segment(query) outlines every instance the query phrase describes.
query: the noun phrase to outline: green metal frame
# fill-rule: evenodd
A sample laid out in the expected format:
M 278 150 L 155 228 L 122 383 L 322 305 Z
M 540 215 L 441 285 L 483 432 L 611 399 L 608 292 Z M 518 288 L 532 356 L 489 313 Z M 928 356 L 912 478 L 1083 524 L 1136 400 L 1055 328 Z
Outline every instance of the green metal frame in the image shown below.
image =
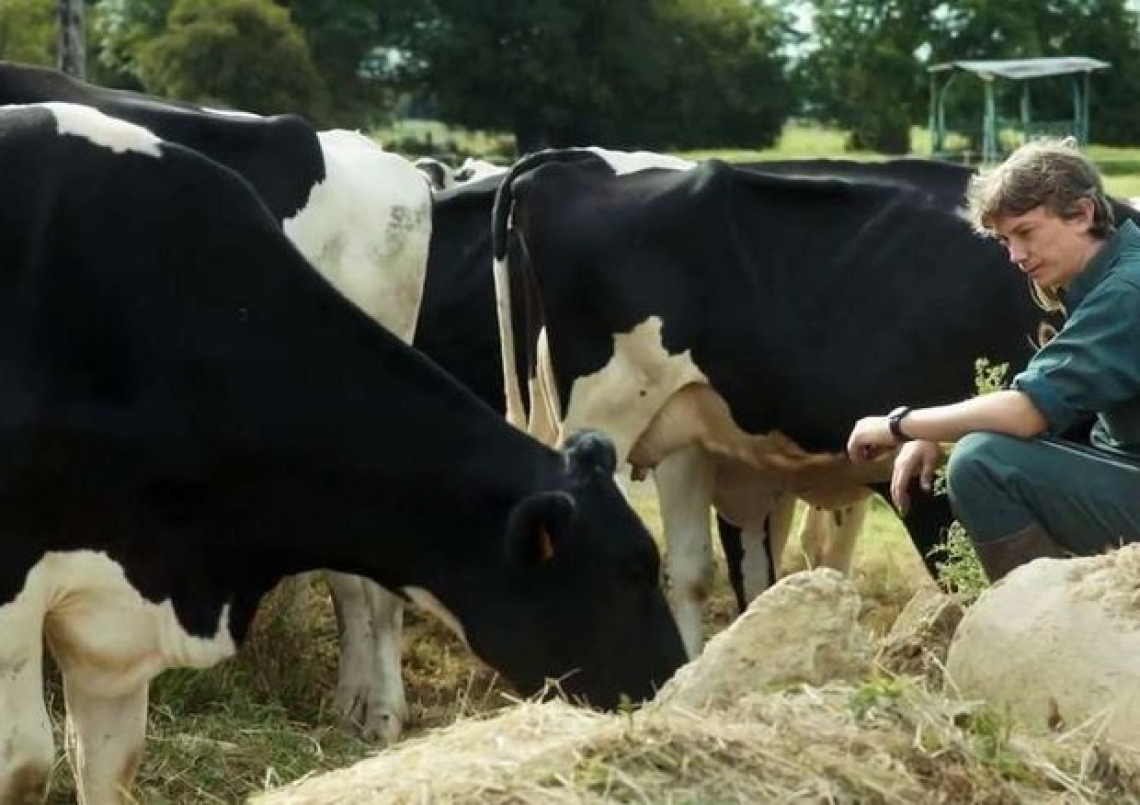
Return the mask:
M 994 89 L 995 81 L 1002 78 L 1022 82 L 1019 110 L 1019 123 L 1023 141 L 1033 137 L 1033 127 L 1029 80 L 1060 75 L 1072 75 L 1073 116 L 1070 131 L 1081 145 L 1087 144 L 1089 131 L 1089 104 L 1090 76 L 1093 71 L 1111 67 L 1108 62 L 1086 57 L 1075 56 L 1004 60 L 966 60 L 937 64 L 927 68 L 930 75 L 930 103 L 929 122 L 932 156 L 945 155 L 946 128 L 944 106 L 946 94 L 960 73 L 967 72 L 978 76 L 983 83 L 984 95 L 981 162 L 991 163 L 1000 159 L 999 126 Z

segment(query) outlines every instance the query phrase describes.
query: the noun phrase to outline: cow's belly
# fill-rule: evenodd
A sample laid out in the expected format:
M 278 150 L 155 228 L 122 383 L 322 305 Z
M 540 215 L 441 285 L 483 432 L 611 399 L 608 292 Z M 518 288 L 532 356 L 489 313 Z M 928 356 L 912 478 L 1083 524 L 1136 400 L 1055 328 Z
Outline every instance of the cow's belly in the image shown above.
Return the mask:
M 205 638 L 193 636 L 182 627 L 169 600 L 158 605 L 145 599 L 128 581 L 122 567 L 102 553 L 88 551 L 49 553 L 29 572 L 23 593 L 12 603 L 34 619 L 41 612 L 46 640 L 62 670 L 79 684 L 97 689 L 102 695 L 111 696 L 133 690 L 169 667 L 208 667 L 234 654 L 237 647 L 230 633 L 228 604 L 221 611 L 215 636 Z
M 715 468 L 713 504 L 720 516 L 740 528 L 762 525 L 780 497 L 780 489 L 766 481 L 757 474 L 740 465 L 721 464 Z

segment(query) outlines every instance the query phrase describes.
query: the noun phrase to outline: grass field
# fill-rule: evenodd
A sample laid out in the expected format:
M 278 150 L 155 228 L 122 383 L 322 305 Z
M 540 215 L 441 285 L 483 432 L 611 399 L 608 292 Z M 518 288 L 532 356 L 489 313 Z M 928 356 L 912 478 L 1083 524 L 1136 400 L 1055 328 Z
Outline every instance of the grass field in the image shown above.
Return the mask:
M 855 159 L 881 159 L 881 156 L 866 152 L 848 152 L 844 150 L 845 135 L 842 131 L 799 124 L 788 124 L 775 148 L 756 150 L 698 150 L 682 152 L 681 155 L 692 159 L 715 157 L 731 161 L 757 161 L 762 160 L 825 157 L 841 157 Z M 372 133 L 382 143 L 397 143 L 407 140 L 431 141 L 443 151 L 476 154 L 495 154 L 510 140 L 503 135 L 489 132 L 452 129 L 437 121 L 421 120 L 406 120 Z M 1119 197 L 1140 197 L 1140 149 L 1103 146 L 1093 143 L 1086 149 L 1104 174 L 1108 191 Z M 914 127 L 911 137 L 911 156 L 921 156 L 930 154 L 930 137 L 926 129 Z
M 318 771 L 344 766 L 378 750 L 341 729 L 325 705 L 335 683 L 336 627 L 323 585 L 314 585 L 299 613 L 286 611 L 273 597 L 263 606 L 251 640 L 235 659 L 211 670 L 167 672 L 153 684 L 148 741 L 136 793 L 142 803 L 235 803 L 252 793 Z M 404 667 L 411 714 L 407 732 L 413 736 L 470 713 L 485 712 L 511 703 L 495 675 L 475 660 L 458 641 L 435 622 L 409 612 L 407 620 Z M 918 557 L 891 511 L 875 502 L 856 553 L 854 575 L 865 602 L 863 621 L 875 631 L 885 630 L 915 590 L 930 583 Z M 866 155 L 842 154 L 842 133 L 810 128 L 789 128 L 777 149 L 751 152 L 693 152 L 686 156 L 749 159 Z M 1106 171 L 1110 192 L 1123 196 L 1140 195 L 1140 150 L 1092 147 L 1088 150 Z M 706 620 L 710 636 L 730 621 L 735 610 L 721 561 Z M 660 535 L 660 520 L 655 499 L 645 484 L 635 486 L 635 503 L 651 528 Z M 74 790 L 61 757 L 49 802 L 58 805 L 74 801 Z M 56 680 L 48 685 L 56 726 L 57 746 L 61 746 L 62 700 Z M 466 133 L 473 148 L 496 141 L 492 135 Z M 416 127 L 408 124 L 393 135 L 408 136 Z M 433 136 L 444 138 L 452 135 L 439 127 Z M 797 555 L 793 544 L 787 555 Z

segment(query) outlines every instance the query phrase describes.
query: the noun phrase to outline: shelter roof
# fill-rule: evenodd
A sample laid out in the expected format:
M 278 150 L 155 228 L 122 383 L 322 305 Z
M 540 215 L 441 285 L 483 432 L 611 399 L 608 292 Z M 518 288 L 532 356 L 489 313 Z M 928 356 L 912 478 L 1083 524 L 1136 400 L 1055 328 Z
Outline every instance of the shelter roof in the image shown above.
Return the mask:
M 1089 57 L 1077 56 L 1065 56 L 1063 57 L 1047 57 L 993 60 L 962 60 L 940 63 L 928 67 L 929 72 L 962 69 L 976 74 L 983 78 L 999 77 L 1015 80 L 1033 79 L 1050 76 L 1092 71 L 1111 67 L 1110 63 Z

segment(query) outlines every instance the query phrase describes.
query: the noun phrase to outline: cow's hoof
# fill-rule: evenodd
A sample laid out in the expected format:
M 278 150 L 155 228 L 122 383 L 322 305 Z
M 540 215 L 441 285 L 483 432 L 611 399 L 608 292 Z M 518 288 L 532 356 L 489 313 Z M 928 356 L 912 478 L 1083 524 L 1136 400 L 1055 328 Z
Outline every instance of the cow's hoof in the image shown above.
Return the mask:
M 356 733 L 366 740 L 387 745 L 393 744 L 400 739 L 406 717 L 406 710 L 369 697 L 366 691 L 361 691 L 354 694 L 338 695 L 334 698 L 334 707 L 339 714 L 344 727 Z
M 0 768 L 0 805 L 40 805 L 45 801 L 51 769 L 37 764 L 27 763 L 4 774 Z

